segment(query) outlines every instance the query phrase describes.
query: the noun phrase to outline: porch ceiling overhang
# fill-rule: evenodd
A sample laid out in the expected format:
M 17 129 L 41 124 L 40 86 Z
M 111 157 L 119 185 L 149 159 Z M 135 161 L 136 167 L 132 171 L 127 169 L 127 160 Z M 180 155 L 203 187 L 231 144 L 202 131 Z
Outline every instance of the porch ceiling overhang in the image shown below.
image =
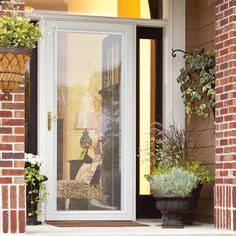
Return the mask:
M 83 15 L 78 13 L 71 12 L 67 12 L 49 11 L 36 10 L 27 14 L 32 20 L 52 19 L 54 20 L 58 19 L 63 20 L 63 19 L 75 21 L 93 21 L 106 22 L 110 21 L 113 23 L 134 23 L 139 26 L 159 27 L 164 28 L 168 26 L 168 20 L 160 20 L 140 19 L 121 18 L 115 17 L 94 16 Z

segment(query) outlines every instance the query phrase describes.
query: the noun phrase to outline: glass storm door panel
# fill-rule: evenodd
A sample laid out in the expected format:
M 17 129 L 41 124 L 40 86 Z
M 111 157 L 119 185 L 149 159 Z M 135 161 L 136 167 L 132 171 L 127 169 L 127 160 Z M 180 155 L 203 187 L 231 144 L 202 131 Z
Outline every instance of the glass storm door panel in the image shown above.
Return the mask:
M 120 155 L 120 104 L 121 48 L 121 35 L 66 32 L 59 32 L 57 48 L 58 55 L 57 60 L 58 65 L 57 96 L 57 178 L 58 182 L 57 191 L 57 210 L 120 210 L 121 190 L 120 182 L 121 174 L 119 165 Z M 61 45 L 67 45 L 62 48 Z
M 132 62 L 128 62 L 128 55 L 125 50 L 132 36 L 133 27 L 124 25 L 115 26 L 96 23 L 79 23 L 53 22 L 54 28 L 52 33 L 53 37 L 49 36 L 49 41 L 53 46 L 51 61 L 53 68 L 53 81 L 49 83 L 54 97 L 51 110 L 53 119 L 52 127 L 49 131 L 52 135 L 53 157 L 49 162 L 53 169 L 49 185 L 53 186 L 49 193 L 50 205 L 47 210 L 47 219 L 132 219 L 132 205 L 134 193 L 130 193 L 125 183 L 132 180 L 135 176 L 130 176 L 131 180 L 126 179 L 133 173 L 132 167 L 128 166 L 132 163 L 132 157 L 128 158 L 129 153 L 133 152 L 132 144 L 134 137 L 127 138 L 127 133 L 133 132 L 131 124 L 130 132 L 124 129 L 131 122 L 131 118 L 126 119 L 129 106 L 134 106 L 131 101 L 129 105 L 124 99 L 129 99 L 130 94 L 128 89 L 134 81 L 132 77 Z M 131 143 L 130 147 L 126 146 L 125 140 Z M 126 204 L 131 202 L 131 207 Z

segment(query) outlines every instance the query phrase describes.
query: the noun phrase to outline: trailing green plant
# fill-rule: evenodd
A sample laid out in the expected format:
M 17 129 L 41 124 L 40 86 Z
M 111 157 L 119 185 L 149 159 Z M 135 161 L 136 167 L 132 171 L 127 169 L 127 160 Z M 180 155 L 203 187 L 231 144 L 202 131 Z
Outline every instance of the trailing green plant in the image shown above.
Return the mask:
M 37 41 L 42 37 L 42 33 L 40 29 L 37 25 L 32 24 L 28 18 L 16 16 L 4 16 L 0 17 L 0 46 L 3 47 L 25 48 L 27 48 L 31 49 L 34 48 Z
M 205 52 L 202 50 L 196 50 L 198 49 L 192 51 L 185 54 L 185 67 L 181 69 L 180 74 L 177 79 L 177 81 L 180 85 L 181 94 L 184 101 L 186 114 L 190 115 L 194 114 L 205 117 L 209 116 L 210 112 L 215 113 L 215 54 L 213 51 Z
M 151 188 L 159 194 L 157 195 L 172 195 L 180 197 L 184 197 L 188 196 L 191 192 L 196 187 L 198 183 L 198 179 L 195 175 L 191 174 L 182 168 L 173 167 L 168 172 L 158 175 L 153 175 L 150 180 Z
M 34 209 L 34 205 L 39 205 L 46 200 L 47 195 L 46 190 L 46 186 L 44 182 L 47 180 L 47 177 L 43 175 L 40 171 L 40 167 L 42 163 L 42 160 L 36 155 L 34 155 L 30 153 L 25 153 L 25 161 L 26 159 L 25 166 L 25 183 L 27 187 L 27 191 L 26 194 L 30 196 L 30 201 L 31 209 L 27 212 L 29 217 L 30 216 L 37 215 L 41 214 L 41 208 L 37 208 L 36 212 Z

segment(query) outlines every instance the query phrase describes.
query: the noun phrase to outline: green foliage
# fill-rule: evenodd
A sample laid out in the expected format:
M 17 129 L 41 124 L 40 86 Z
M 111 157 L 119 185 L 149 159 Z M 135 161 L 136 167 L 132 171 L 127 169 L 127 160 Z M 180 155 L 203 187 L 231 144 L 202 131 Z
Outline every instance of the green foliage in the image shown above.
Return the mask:
M 197 176 L 199 183 L 203 184 L 204 183 L 212 183 L 214 180 L 214 175 L 209 172 L 201 163 L 202 162 L 196 161 L 189 161 L 191 162 L 187 162 L 185 166 L 182 167 L 186 170 L 186 171 L 195 175 L 196 176 Z
M 159 167 L 161 166 L 159 166 L 155 167 L 152 173 L 153 176 L 156 175 L 164 174 L 169 172 L 172 168 L 171 166 L 166 165 L 166 166 Z M 176 167 L 178 167 L 177 165 Z
M 214 180 L 214 175 L 209 172 L 199 161 L 188 161 L 188 162 L 180 164 L 175 165 L 175 167 L 184 169 L 185 170 L 189 173 L 192 174 L 197 177 L 198 181 L 198 183 L 202 184 L 207 183 L 212 183 Z M 159 166 L 155 167 L 153 171 L 152 176 L 164 174 L 169 172 L 173 166 L 169 165 L 165 165 L 167 166 Z M 148 179 L 150 180 L 151 178 L 149 175 Z
M 168 129 L 165 130 L 161 125 L 159 129 L 155 129 L 155 133 L 152 141 L 152 145 L 151 150 L 156 150 L 150 154 L 154 157 L 155 162 L 153 166 L 157 166 L 165 168 L 167 166 L 173 167 L 174 166 L 183 166 L 185 163 L 199 155 L 199 139 L 193 138 L 193 133 L 190 131 L 186 132 L 184 128 L 179 128 L 176 124 L 171 124 Z
M 150 180 L 150 182 L 152 189 L 156 191 L 158 194 L 163 195 L 174 195 L 180 197 L 185 197 L 189 195 L 193 189 L 197 186 L 198 182 L 198 178 L 194 175 L 188 172 L 181 168 L 172 167 L 168 172 L 157 175 L 153 175 Z
M 29 19 L 21 17 L 13 16 L 4 16 L 0 17 L 0 46 L 3 47 L 25 48 L 27 48 L 31 49 L 34 48 L 37 41 L 42 37 L 42 33 L 39 27 L 29 22 Z
M 180 85 L 180 87 L 185 106 L 186 113 L 189 115 L 194 114 L 205 117 L 208 117 L 211 111 L 214 115 L 215 105 L 215 55 L 213 51 L 210 51 L 204 54 L 203 50 L 195 50 L 189 53 L 186 53 L 185 58 L 185 67 L 181 69 L 179 77 L 178 76 L 177 81 Z
M 34 211 L 34 207 L 33 207 L 36 203 L 39 207 L 39 205 L 46 200 L 47 195 L 46 190 L 46 186 L 44 182 L 47 180 L 47 177 L 41 174 L 40 169 L 40 168 L 42 161 L 39 157 L 39 156 L 31 154 L 32 153 L 25 153 L 25 157 L 26 161 L 25 166 L 25 183 L 27 186 L 27 195 L 30 196 L 31 201 L 30 202 L 31 206 L 31 210 L 32 211 L 28 212 L 28 216 L 38 215 L 41 214 L 41 209 L 38 207 L 37 211 Z
M 152 176 L 157 175 L 168 173 L 173 167 L 181 168 L 185 170 L 189 173 L 194 174 L 198 179 L 198 183 L 210 183 L 214 181 L 214 176 L 198 161 L 195 159 L 200 156 L 199 149 L 200 145 L 199 140 L 201 140 L 201 133 L 198 133 L 199 136 L 193 138 L 194 134 L 190 131 L 186 132 L 183 128 L 179 128 L 174 124 L 169 126 L 169 129 L 165 130 L 161 127 L 159 129 L 155 129 L 156 134 L 152 141 L 152 145 L 151 150 L 155 150 L 151 154 L 154 160 L 153 166 L 155 167 L 152 171 L 151 175 L 145 177 L 150 180 Z
M 29 211 L 28 216 L 39 215 L 41 214 L 41 211 L 39 207 L 37 211 L 35 211 L 33 209 L 33 205 L 36 204 L 40 204 L 46 200 L 47 194 L 45 191 L 46 187 L 45 183 L 44 185 L 45 178 L 40 172 L 40 170 L 36 167 L 31 166 L 27 166 L 26 168 L 25 166 L 25 182 L 26 184 L 31 186 L 31 190 L 26 193 L 31 196 L 31 202 L 32 208 L 30 212 Z M 36 187 L 39 186 L 39 189 Z

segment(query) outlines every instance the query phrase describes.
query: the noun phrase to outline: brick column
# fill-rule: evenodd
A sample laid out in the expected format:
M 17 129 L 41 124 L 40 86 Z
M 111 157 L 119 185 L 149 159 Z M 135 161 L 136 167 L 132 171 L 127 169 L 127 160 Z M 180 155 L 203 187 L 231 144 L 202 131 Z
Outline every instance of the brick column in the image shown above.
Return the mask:
M 24 94 L 24 86 L 11 93 L 7 100 L 0 90 L 0 236 L 3 233 L 25 233 L 25 218 L 26 220 L 25 197 L 24 172 L 24 144 L 25 134 L 24 129 L 25 124 L 24 115 L 25 111 Z M 24 4 L 18 2 L 20 9 L 23 9 Z
M 216 173 L 215 196 L 215 222 L 216 228 L 232 230 L 236 230 L 236 0 L 216 0 L 216 38 L 215 42 L 216 54 L 216 116 L 215 120 L 216 128 Z

